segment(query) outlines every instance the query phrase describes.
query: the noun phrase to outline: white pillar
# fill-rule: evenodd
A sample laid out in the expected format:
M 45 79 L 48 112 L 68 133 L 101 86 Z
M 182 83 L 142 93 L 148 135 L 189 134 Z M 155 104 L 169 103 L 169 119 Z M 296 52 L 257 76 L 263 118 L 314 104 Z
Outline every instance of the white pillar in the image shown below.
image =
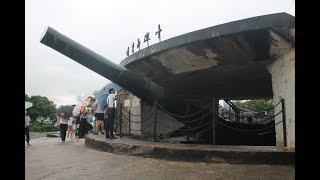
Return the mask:
M 268 71 L 270 72 L 272 79 L 273 98 L 275 103 L 279 102 L 282 97 L 285 102 L 286 123 L 287 143 L 288 147 L 295 147 L 295 50 L 293 47 L 288 53 L 284 55 L 268 66 Z M 283 129 L 283 124 L 281 123 L 275 127 L 276 135 L 276 146 L 284 146 Z M 282 121 L 282 114 L 279 114 L 275 119 L 275 123 Z M 275 113 L 281 111 L 281 103 L 275 109 Z
M 130 110 L 131 114 L 137 115 L 141 115 L 141 100 L 135 96 L 131 96 L 131 105 Z M 130 126 L 131 126 L 131 133 L 135 135 L 141 135 L 141 116 L 131 116 L 130 119 L 135 122 L 139 122 L 140 123 L 135 123 L 131 122 Z M 136 131 L 133 131 L 134 130 Z

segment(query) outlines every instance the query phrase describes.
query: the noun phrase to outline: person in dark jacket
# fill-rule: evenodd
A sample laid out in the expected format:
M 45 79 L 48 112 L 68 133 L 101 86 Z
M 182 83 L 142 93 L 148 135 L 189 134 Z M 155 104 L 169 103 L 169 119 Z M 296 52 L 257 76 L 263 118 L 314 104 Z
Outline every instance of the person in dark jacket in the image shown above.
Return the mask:
M 89 122 L 88 124 L 87 117 L 88 113 L 86 108 L 82 114 L 81 113 L 80 119 L 80 123 L 78 133 L 78 137 L 80 138 L 84 138 L 86 134 L 88 134 L 89 131 L 93 129 L 92 125 Z
M 31 146 L 30 142 L 29 144 L 30 139 L 29 130 L 31 120 L 27 112 L 27 110 L 25 110 L 25 134 L 27 138 L 27 146 Z

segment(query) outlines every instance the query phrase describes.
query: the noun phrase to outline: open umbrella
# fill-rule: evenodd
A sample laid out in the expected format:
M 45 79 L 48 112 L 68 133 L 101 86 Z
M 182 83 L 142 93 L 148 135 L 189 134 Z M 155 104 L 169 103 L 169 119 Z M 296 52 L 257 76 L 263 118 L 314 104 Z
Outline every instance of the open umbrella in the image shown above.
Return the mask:
M 87 96 L 85 96 L 77 103 L 78 104 L 74 107 L 72 112 L 73 116 L 75 116 L 81 113 L 79 112 L 82 111 L 90 104 L 91 100 L 91 98 Z
M 109 83 L 107 83 L 101 90 L 95 91 L 93 93 L 94 96 L 98 102 L 99 103 L 101 103 L 104 107 L 107 103 L 107 101 L 106 100 L 109 94 L 109 89 L 114 88 L 116 92 L 120 91 L 122 88 L 115 84 L 111 82 Z
M 34 103 L 30 102 L 25 101 L 25 109 L 27 109 L 33 106 L 33 104 Z
M 74 106 L 70 105 L 65 105 L 67 106 L 62 106 L 58 108 L 57 112 L 58 114 L 62 112 L 63 112 L 66 118 L 72 117 L 73 116 L 72 112 L 74 108 Z

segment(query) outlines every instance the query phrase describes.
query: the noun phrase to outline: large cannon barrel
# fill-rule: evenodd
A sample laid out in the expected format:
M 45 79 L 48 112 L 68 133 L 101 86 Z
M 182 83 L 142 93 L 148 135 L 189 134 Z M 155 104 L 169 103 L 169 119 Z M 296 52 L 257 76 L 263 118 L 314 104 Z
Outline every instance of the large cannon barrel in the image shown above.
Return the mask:
M 140 98 L 145 100 L 150 103 L 153 103 L 156 99 L 159 104 L 165 107 L 173 113 L 184 115 L 189 109 L 188 105 L 180 98 L 171 93 L 168 89 L 164 88 L 145 78 L 129 70 L 122 66 L 118 65 L 98 54 L 87 48 L 67 37 L 50 27 L 48 27 L 45 32 L 40 42 L 52 48 L 68 57 L 90 69 L 106 78 L 124 88 L 133 94 Z

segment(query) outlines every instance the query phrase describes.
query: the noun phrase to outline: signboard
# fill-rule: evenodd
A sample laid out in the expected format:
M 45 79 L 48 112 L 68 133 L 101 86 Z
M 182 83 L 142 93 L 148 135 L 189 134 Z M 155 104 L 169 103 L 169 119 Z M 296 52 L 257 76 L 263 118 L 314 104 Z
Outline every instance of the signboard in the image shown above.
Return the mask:
M 136 98 L 133 98 L 133 101 L 132 106 L 140 106 L 140 99 Z
M 130 99 L 126 99 L 124 102 L 124 107 L 130 107 Z

